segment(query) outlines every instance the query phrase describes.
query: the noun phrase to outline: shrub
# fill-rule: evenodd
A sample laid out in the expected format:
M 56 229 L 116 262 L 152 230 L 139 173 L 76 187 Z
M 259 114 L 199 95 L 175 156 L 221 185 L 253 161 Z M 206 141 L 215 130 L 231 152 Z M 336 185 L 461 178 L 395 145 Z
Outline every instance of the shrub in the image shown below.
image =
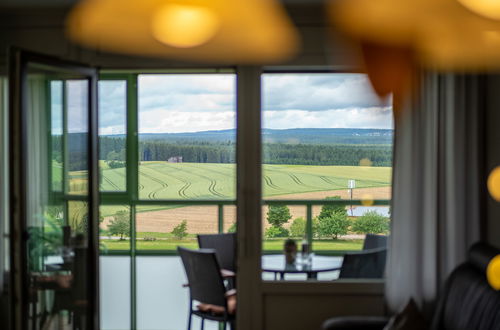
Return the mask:
M 303 217 L 299 217 L 295 219 L 294 219 L 290 227 L 290 233 L 292 237 L 303 237 L 305 236 L 306 228 L 306 221 Z
M 341 235 L 346 235 L 348 231 L 349 227 L 351 223 L 346 214 L 338 213 L 333 213 L 331 217 L 318 218 L 318 232 L 320 236 L 333 237 L 331 238 L 337 239 Z
M 374 234 L 383 233 L 387 233 L 389 229 L 389 219 L 381 215 L 375 211 L 368 211 L 356 220 L 354 222 L 352 228 L 354 232 L 364 234 L 372 233 Z
M 313 237 L 319 237 L 319 218 L 317 217 L 313 217 L 312 220 L 312 227 Z
M 237 228 L 236 222 L 233 222 L 232 224 L 227 230 L 228 233 L 235 233 Z
M 120 236 L 120 240 L 123 240 L 125 236 L 130 236 L 130 220 L 129 213 L 123 210 L 121 211 L 117 211 L 110 222 L 108 226 L 108 231 L 110 235 L 115 236 Z
M 174 228 L 171 233 L 174 237 L 180 240 L 181 240 L 187 236 L 188 235 L 187 230 L 187 220 L 183 220 L 180 224 L 175 227 Z
M 285 228 L 272 226 L 265 230 L 265 236 L 268 238 L 287 237 L 289 236 L 289 231 Z
M 126 163 L 123 161 L 118 161 L 113 160 L 109 161 L 106 161 L 106 162 L 109 167 L 109 168 L 113 169 L 126 167 Z
M 285 205 L 270 205 L 267 214 L 267 219 L 268 223 L 272 225 L 274 227 L 280 227 L 289 220 L 290 220 L 292 216 L 291 216 L 289 208 Z
M 323 205 L 321 209 L 321 211 L 318 217 L 320 219 L 327 218 L 331 218 L 335 213 L 344 214 L 347 216 L 347 211 L 344 205 Z M 339 200 L 342 198 L 339 196 L 335 196 L 331 197 L 326 197 L 326 200 Z

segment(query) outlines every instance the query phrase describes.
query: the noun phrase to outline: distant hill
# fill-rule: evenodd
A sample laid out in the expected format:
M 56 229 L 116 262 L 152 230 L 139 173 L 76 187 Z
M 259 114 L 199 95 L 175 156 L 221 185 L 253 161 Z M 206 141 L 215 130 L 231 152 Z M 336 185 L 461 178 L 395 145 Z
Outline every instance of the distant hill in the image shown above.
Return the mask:
M 389 129 L 362 129 L 340 128 L 297 128 L 293 129 L 263 129 L 263 143 L 289 143 L 294 144 L 298 143 L 305 144 L 392 144 L 393 136 L 393 130 Z M 140 134 L 140 139 L 144 141 L 147 140 L 166 141 L 170 142 L 181 141 L 191 141 L 222 142 L 230 141 L 234 143 L 236 136 L 235 129 L 206 131 L 187 133 L 150 133 Z M 124 135 L 107 135 L 107 137 L 124 137 Z

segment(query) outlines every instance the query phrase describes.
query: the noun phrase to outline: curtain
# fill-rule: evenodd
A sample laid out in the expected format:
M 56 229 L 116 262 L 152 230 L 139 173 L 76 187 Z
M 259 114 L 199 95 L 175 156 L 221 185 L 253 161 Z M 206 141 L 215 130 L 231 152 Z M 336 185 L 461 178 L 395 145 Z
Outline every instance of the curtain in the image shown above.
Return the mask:
M 429 73 L 422 75 L 418 89 L 413 100 L 408 100 L 399 108 L 395 120 L 394 163 L 391 234 L 387 270 L 386 295 L 389 309 L 394 312 L 402 308 L 411 296 L 420 304 L 425 314 L 430 315 L 436 299 L 443 287 L 446 278 L 457 265 L 465 260 L 468 247 L 480 237 L 482 166 L 481 156 L 482 135 L 481 78 L 476 76 L 454 75 L 441 75 Z

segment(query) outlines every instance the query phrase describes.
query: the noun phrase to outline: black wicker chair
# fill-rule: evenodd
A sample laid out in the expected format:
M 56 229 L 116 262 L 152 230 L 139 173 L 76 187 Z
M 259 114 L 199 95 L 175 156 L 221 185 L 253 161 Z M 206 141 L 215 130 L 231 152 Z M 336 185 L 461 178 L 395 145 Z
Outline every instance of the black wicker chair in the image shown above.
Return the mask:
M 386 248 L 387 244 L 388 236 L 382 235 L 370 234 L 366 234 L 363 246 L 363 250 L 368 250 L 380 248 Z
M 205 234 L 197 236 L 200 249 L 214 249 L 216 253 L 217 259 L 221 268 L 235 272 L 236 270 L 236 234 L 232 233 L 228 233 L 224 234 Z
M 354 252 L 345 254 L 339 275 L 339 278 L 382 278 L 384 275 L 386 260 L 387 248 L 380 248 L 378 249 L 374 249 L 358 252 Z
M 230 323 L 231 329 L 234 329 L 234 324 L 235 316 L 234 311 L 231 311 L 228 305 L 228 297 L 229 293 L 225 288 L 219 265 L 216 256 L 215 250 L 209 249 L 192 250 L 180 247 L 177 249 L 182 260 L 187 277 L 190 296 L 189 303 L 189 309 L 188 330 L 191 330 L 191 323 L 193 314 L 201 318 L 201 329 L 203 329 L 205 319 L 216 321 L 222 323 L 225 330 L 227 323 Z M 216 312 L 212 309 L 204 307 L 211 306 L 217 307 L 220 312 Z M 197 309 L 193 309 L 193 301 L 199 302 Z

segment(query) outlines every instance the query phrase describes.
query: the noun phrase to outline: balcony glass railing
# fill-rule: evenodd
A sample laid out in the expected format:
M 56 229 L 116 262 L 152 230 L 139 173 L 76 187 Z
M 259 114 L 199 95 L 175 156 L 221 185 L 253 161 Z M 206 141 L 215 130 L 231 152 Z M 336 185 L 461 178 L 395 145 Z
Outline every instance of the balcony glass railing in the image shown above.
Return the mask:
M 203 226 L 198 225 L 198 233 L 221 233 L 235 230 L 234 217 L 236 201 L 232 200 L 158 200 L 159 201 L 141 201 L 129 206 L 115 205 L 106 205 L 101 207 L 101 255 L 127 255 L 131 254 L 146 255 L 177 255 L 176 246 L 182 246 L 190 248 L 197 248 L 196 234 L 189 230 L 189 222 L 184 231 L 180 227 L 178 236 L 173 234 L 175 227 L 171 230 L 151 231 L 137 230 L 139 221 L 142 228 L 150 228 L 143 223 L 154 220 L 155 212 L 167 209 L 183 210 L 183 213 L 189 213 L 190 209 L 200 215 L 199 221 Z M 289 207 L 304 207 L 304 236 L 293 236 L 293 231 L 285 237 L 263 239 L 263 253 L 281 253 L 284 240 L 288 238 L 299 240 L 306 239 L 315 253 L 322 254 L 338 255 L 348 251 L 361 249 L 363 237 L 350 232 L 349 239 L 342 239 L 342 235 L 337 239 L 317 235 L 315 228 L 315 218 L 319 215 L 321 207 L 329 205 L 344 206 L 350 219 L 354 219 L 363 214 L 357 210 L 369 212 L 380 209 L 380 214 L 388 214 L 389 200 L 293 200 L 280 199 L 278 200 L 262 200 L 263 210 L 262 214 L 263 224 L 263 232 L 267 226 L 266 215 L 269 206 L 278 205 L 285 205 Z M 125 222 L 120 226 L 126 227 L 121 232 L 111 227 L 120 227 L 119 221 Z M 225 217 L 226 210 L 231 213 L 230 217 Z M 182 219 L 179 218 L 177 227 L 182 224 Z M 182 217 L 182 213 L 177 212 L 177 217 Z M 283 225 L 289 228 L 290 223 Z M 209 218 L 204 221 L 203 217 Z

